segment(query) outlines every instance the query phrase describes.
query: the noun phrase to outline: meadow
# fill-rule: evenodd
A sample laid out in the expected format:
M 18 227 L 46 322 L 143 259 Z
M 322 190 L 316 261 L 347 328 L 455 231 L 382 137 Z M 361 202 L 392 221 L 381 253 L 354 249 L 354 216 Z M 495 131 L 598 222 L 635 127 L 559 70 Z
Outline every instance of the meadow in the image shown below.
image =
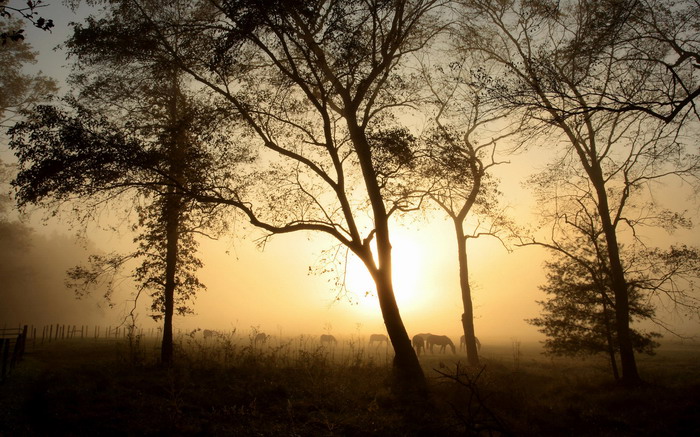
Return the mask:
M 536 436 L 700 436 L 700 346 L 668 343 L 660 348 L 656 357 L 639 356 L 639 369 L 647 384 L 637 388 L 624 388 L 616 385 L 604 360 L 549 358 L 541 355 L 539 345 L 522 343 L 484 344 L 481 350 L 482 366 L 477 369 L 467 368 L 464 353 L 426 354 L 419 358 L 429 382 L 428 399 L 407 398 L 391 390 L 391 348 L 371 345 L 360 335 L 340 338 L 337 346 L 320 345 L 316 336 L 270 339 L 267 343 L 256 345 L 252 336 L 229 334 L 204 339 L 199 331 L 177 337 L 176 365 L 166 370 L 158 366 L 158 342 L 156 338 L 75 338 L 28 346 L 24 358 L 0 387 L 0 436 L 361 436 L 450 436 L 457 435 Z

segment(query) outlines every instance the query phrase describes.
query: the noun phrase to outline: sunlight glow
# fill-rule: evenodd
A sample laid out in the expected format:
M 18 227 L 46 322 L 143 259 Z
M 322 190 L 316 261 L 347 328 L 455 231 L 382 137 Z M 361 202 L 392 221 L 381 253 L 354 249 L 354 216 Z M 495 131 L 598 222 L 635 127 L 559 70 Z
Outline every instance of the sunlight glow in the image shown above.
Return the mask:
M 394 291 L 398 305 L 402 313 L 417 311 L 423 306 L 427 298 L 425 293 L 422 289 L 425 282 L 425 260 L 423 248 L 406 233 L 396 232 L 392 236 L 393 247 L 392 254 Z M 351 295 L 352 303 L 356 304 L 366 313 L 380 315 L 379 303 L 377 297 L 375 284 L 363 263 L 357 257 L 353 257 L 348 260 L 347 275 L 347 287 Z

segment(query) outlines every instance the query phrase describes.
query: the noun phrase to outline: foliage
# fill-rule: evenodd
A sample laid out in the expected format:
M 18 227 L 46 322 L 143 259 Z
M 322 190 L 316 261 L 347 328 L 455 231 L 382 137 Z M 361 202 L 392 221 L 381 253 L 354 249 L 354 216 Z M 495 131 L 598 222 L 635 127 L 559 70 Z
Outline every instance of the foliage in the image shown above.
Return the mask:
M 24 110 L 34 104 L 50 100 L 57 91 L 56 82 L 40 73 L 34 74 L 25 74 L 22 70 L 26 65 L 35 63 L 37 53 L 33 51 L 30 45 L 22 41 L 18 41 L 12 44 L 0 44 L 0 90 L 0 128 L 9 127 L 9 122 Z M 15 22 L 2 20 L 0 24 L 0 31 L 4 32 Z
M 157 320 L 162 318 L 165 311 L 165 294 L 161 292 L 165 288 L 164 273 L 166 269 L 166 244 L 168 240 L 166 235 L 165 220 L 161 213 L 166 209 L 161 205 L 168 200 L 164 197 L 157 197 L 147 208 L 139 208 L 139 218 L 138 229 L 142 229 L 141 234 L 137 235 L 133 240 L 138 243 L 138 248 L 134 255 L 142 259 L 142 264 L 134 271 L 134 279 L 145 288 L 152 290 L 152 317 Z M 206 288 L 199 280 L 196 273 L 203 265 L 197 254 L 198 243 L 196 239 L 194 229 L 188 229 L 194 222 L 192 218 L 193 208 L 184 205 L 178 209 L 180 216 L 178 220 L 183 225 L 178 237 L 178 253 L 175 270 L 175 285 L 174 306 L 175 314 L 184 315 L 194 313 L 189 303 L 194 300 L 198 292 Z
M 18 158 L 19 168 L 13 184 L 17 189 L 17 199 L 20 207 L 31 203 L 40 203 L 50 198 L 62 201 L 68 200 L 74 196 L 93 196 L 111 188 L 117 190 L 130 184 L 137 186 L 146 184 L 138 176 L 144 172 L 157 173 L 158 156 L 155 150 L 145 148 L 135 137 L 121 130 L 103 117 L 92 113 L 78 104 L 73 114 L 54 106 L 38 106 L 30 119 L 18 123 L 8 131 L 11 137 L 10 147 Z
M 24 29 L 22 29 L 21 21 L 12 16 L 18 16 L 28 21 L 37 28 L 46 31 L 50 31 L 54 26 L 53 20 L 40 16 L 38 10 L 43 7 L 46 6 L 42 0 L 27 0 L 24 7 L 8 6 L 9 0 L 0 0 L 0 18 L 4 19 L 2 24 L 3 28 L 0 29 L 0 38 L 2 46 L 8 45 L 8 41 L 15 43 L 24 40 Z M 9 23 L 7 27 L 3 26 Z
M 636 367 L 629 324 L 629 284 L 625 275 L 621 245 L 624 227 L 628 225 L 634 239 L 640 221 L 652 222 L 643 207 L 634 203 L 643 188 L 654 188 L 655 182 L 671 177 L 696 180 L 700 169 L 700 156 L 690 148 L 695 99 L 700 91 L 693 53 L 697 48 L 697 7 L 690 0 L 671 9 L 659 9 L 661 2 L 614 0 L 604 1 L 542 2 L 512 1 L 499 5 L 486 1 L 464 1 L 459 46 L 480 52 L 496 74 L 486 74 L 481 80 L 491 98 L 518 111 L 528 129 L 522 141 L 535 139 L 542 144 L 560 145 L 556 163 L 551 165 L 549 174 L 558 172 L 560 185 L 543 177 L 540 183 L 555 194 L 547 198 L 554 213 L 547 216 L 553 241 L 548 246 L 557 247 L 563 231 L 584 225 L 587 242 L 595 246 L 597 238 L 604 241 L 604 247 L 615 303 L 616 319 L 624 382 L 636 385 L 640 380 Z M 682 19 L 677 32 L 673 19 Z
M 127 120 L 126 126 L 120 126 L 69 99 L 74 113 L 52 106 L 38 106 L 33 117 L 18 124 L 9 131 L 12 136 L 11 146 L 19 160 L 19 171 L 13 183 L 17 188 L 17 197 L 21 205 L 34 204 L 60 204 L 79 198 L 91 201 L 75 207 L 84 214 L 83 221 L 93 218 L 92 209 L 110 202 L 117 203 L 121 197 L 139 197 L 147 204 L 134 203 L 139 220 L 132 228 L 142 233 L 135 238 L 139 248 L 133 253 L 126 255 L 111 254 L 91 256 L 89 267 L 76 267 L 69 272 L 69 284 L 82 296 L 89 288 L 99 285 L 106 286 L 104 296 L 110 301 L 114 276 L 125 263 L 134 258 L 142 259 L 142 265 L 134 271 L 134 277 L 141 287 L 150 290 L 153 296 L 154 317 L 162 318 L 165 278 L 165 249 L 164 210 L 169 188 L 173 183 L 171 168 L 172 157 L 164 146 L 165 134 L 148 125 L 139 125 L 136 119 Z M 202 264 L 195 256 L 197 244 L 194 236 L 215 223 L 216 219 L 211 207 L 199 205 L 191 199 L 180 199 L 179 219 L 183 224 L 179 233 L 180 255 L 177 261 L 177 313 L 184 314 L 191 311 L 186 304 L 203 285 L 197 280 L 195 272 Z M 179 156 L 178 166 L 187 163 L 188 174 L 175 181 L 186 188 L 203 181 L 204 164 L 209 157 L 201 151 L 192 150 L 185 156 Z
M 539 302 L 543 309 L 543 316 L 527 321 L 537 327 L 547 336 L 544 344 L 547 354 L 573 356 L 578 355 L 609 354 L 611 350 L 618 351 L 620 346 L 616 341 L 614 298 L 605 269 L 597 259 L 587 259 L 583 265 L 580 258 L 575 259 L 559 253 L 554 260 L 546 262 L 547 276 L 547 283 L 539 288 L 550 297 L 545 301 Z M 630 320 L 638 322 L 654 318 L 655 311 L 642 290 L 631 285 L 629 294 Z M 652 354 L 659 345 L 654 339 L 661 336 L 657 333 L 645 333 L 631 329 L 634 349 L 638 352 Z

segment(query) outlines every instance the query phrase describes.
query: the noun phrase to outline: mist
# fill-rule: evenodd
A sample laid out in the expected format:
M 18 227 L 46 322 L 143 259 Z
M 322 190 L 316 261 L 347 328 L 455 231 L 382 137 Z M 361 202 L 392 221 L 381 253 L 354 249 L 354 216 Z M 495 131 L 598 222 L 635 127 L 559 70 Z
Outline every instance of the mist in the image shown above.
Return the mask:
M 3 285 L 3 303 L 0 307 L 0 319 L 5 327 L 21 324 L 32 324 L 36 326 L 51 324 L 94 324 L 115 323 L 117 314 L 115 310 L 107 308 L 97 295 L 91 295 L 79 300 L 64 284 L 67 269 L 84 262 L 88 254 L 98 249 L 90 242 L 84 246 L 78 244 L 74 238 L 64 234 L 54 233 L 47 236 L 37 232 L 27 225 L 17 221 L 0 221 L 0 275 Z

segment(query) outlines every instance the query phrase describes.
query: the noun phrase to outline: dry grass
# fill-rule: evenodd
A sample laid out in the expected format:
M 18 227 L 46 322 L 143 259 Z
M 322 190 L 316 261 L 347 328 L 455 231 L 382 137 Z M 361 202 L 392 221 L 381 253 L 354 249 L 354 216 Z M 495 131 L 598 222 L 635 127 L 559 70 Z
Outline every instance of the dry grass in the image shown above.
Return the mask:
M 155 364 L 159 345 L 152 339 L 130 345 L 124 340 L 71 340 L 30 348 L 24 360 L 0 388 L 0 436 L 81 436 L 85 435 L 320 436 L 394 436 L 505 435 L 530 436 L 673 436 L 700 435 L 700 372 L 700 348 L 662 348 L 657 357 L 640 357 L 640 370 L 649 383 L 639 389 L 625 389 L 614 384 L 604 363 L 593 360 L 549 360 L 527 345 L 486 346 L 482 351 L 485 366 L 481 369 L 465 369 L 463 355 L 428 355 L 420 358 L 430 382 L 430 400 L 422 402 L 393 393 L 389 385 L 391 353 L 383 347 L 375 348 L 358 339 L 346 338 L 333 348 L 319 346 L 314 338 L 302 337 L 271 341 L 258 348 L 246 337 L 225 336 L 205 340 L 198 336 L 182 336 L 177 340 L 177 366 L 166 371 Z

